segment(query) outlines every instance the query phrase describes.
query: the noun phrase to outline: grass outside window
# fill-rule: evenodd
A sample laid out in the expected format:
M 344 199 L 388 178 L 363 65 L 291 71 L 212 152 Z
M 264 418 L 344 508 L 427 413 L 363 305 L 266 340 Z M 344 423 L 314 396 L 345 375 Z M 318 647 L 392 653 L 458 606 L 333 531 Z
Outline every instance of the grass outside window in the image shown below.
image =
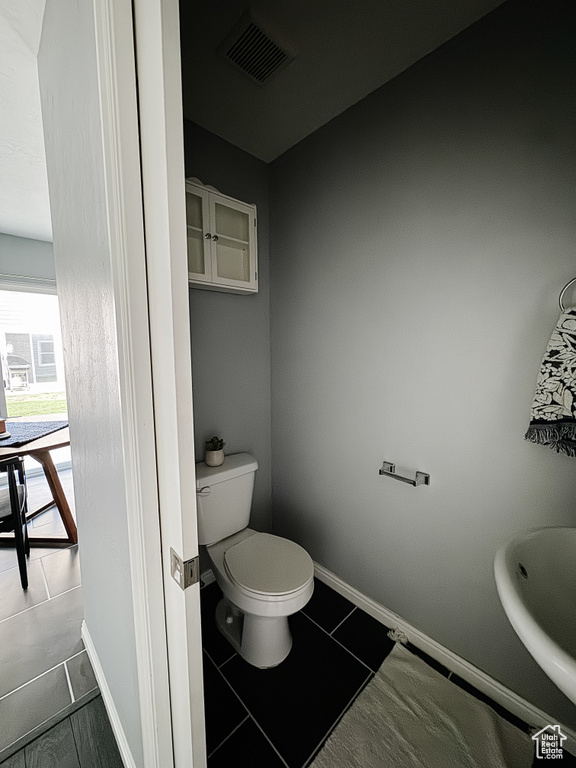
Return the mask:
M 30 394 L 7 394 L 6 398 L 8 418 L 12 418 L 24 416 L 34 416 L 56 414 L 67 414 L 67 405 L 65 392 L 57 392 Z

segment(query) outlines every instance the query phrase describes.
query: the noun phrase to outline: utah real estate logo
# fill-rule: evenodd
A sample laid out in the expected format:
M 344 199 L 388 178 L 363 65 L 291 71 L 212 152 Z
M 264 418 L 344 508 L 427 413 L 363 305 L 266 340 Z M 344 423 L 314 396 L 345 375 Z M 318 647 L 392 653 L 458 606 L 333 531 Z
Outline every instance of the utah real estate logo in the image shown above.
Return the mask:
M 567 738 L 561 731 L 559 725 L 548 725 L 533 735 L 532 738 L 536 743 L 536 758 L 550 760 L 563 758 L 563 751 L 562 744 Z

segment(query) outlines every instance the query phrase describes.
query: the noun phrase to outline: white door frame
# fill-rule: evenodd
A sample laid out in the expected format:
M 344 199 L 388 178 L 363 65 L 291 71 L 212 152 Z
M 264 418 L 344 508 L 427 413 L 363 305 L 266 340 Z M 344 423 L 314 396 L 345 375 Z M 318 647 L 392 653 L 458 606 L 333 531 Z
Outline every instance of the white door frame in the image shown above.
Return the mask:
M 145 768 L 157 768 L 174 765 L 170 688 L 169 683 L 158 500 L 156 447 L 153 438 L 154 416 L 143 220 L 132 5 L 130 0 L 94 0 L 95 29 L 112 267 L 114 276 L 122 414 L 130 568 L 133 594 L 135 635 L 144 763 Z M 122 722 L 115 721 L 113 704 L 110 700 L 108 709 L 122 755 L 127 766 L 135 765 L 123 735 Z
M 192 389 L 187 270 L 182 108 L 181 101 L 179 15 L 177 0 L 133 0 L 130 16 L 127 2 L 97 0 L 96 21 L 105 149 L 108 142 L 109 215 L 119 238 L 124 234 L 123 227 L 142 225 L 143 202 L 147 275 L 136 274 L 137 286 L 127 269 L 117 272 L 128 320 L 135 301 L 148 311 L 152 379 L 152 402 L 157 463 L 150 475 L 156 480 L 159 512 L 140 494 L 129 520 L 136 631 L 140 639 L 137 649 L 145 764 L 151 768 L 206 768 L 199 583 L 184 591 L 171 576 L 171 548 L 185 561 L 198 556 L 193 434 Z M 134 450 L 134 462 L 128 474 L 135 481 L 129 491 L 137 496 L 146 466 L 138 463 L 139 428 L 151 429 L 149 403 L 136 402 L 138 388 L 132 380 L 137 371 L 129 348 L 125 351 L 126 403 L 132 404 L 130 445 Z M 129 190 L 122 186 L 122 162 L 132 162 L 131 177 L 136 177 L 138 139 L 140 146 L 142 199 L 129 201 Z M 134 33 L 138 90 L 127 58 L 134 54 Z M 127 103 L 131 105 L 130 123 L 122 117 Z M 136 92 L 138 96 L 139 126 L 131 123 L 136 113 Z M 147 278 L 147 299 L 142 289 Z
M 192 395 L 190 327 L 185 198 L 182 97 L 178 0 L 133 0 L 135 29 L 143 193 L 155 425 L 163 568 L 174 752 L 174 765 L 178 768 L 206 768 L 199 582 L 183 591 L 170 574 L 171 549 L 185 562 L 198 557 L 198 549 Z

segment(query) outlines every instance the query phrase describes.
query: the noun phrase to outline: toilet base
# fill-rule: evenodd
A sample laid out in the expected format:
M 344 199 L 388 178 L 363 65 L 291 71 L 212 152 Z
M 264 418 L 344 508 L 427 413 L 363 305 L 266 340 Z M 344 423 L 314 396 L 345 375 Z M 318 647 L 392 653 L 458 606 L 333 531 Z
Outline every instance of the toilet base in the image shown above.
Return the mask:
M 288 655 L 292 646 L 292 637 L 289 629 L 287 616 L 266 617 L 243 613 L 233 604 L 227 598 L 223 598 L 218 604 L 216 610 L 216 623 L 219 630 L 243 659 L 255 667 L 263 669 L 278 666 Z

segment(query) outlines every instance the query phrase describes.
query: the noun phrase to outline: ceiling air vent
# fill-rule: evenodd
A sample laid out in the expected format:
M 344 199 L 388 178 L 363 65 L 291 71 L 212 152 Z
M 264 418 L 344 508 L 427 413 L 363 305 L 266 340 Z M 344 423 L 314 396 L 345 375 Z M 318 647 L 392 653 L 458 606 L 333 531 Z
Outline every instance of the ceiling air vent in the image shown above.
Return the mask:
M 282 47 L 254 21 L 249 11 L 246 11 L 235 26 L 219 46 L 219 50 L 229 62 L 242 71 L 261 86 L 273 75 L 285 67 L 295 57 L 286 47 Z

